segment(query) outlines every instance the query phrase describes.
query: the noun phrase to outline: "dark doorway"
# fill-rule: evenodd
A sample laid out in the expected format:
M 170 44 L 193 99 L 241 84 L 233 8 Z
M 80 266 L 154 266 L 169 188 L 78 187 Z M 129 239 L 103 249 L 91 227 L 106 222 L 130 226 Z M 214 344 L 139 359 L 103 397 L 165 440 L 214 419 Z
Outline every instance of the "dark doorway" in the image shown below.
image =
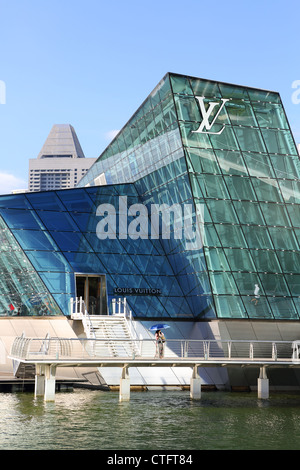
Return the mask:
M 107 313 L 106 285 L 105 275 L 89 275 L 77 274 L 76 277 L 76 298 L 82 297 L 84 301 L 89 314 L 92 315 L 106 315 Z

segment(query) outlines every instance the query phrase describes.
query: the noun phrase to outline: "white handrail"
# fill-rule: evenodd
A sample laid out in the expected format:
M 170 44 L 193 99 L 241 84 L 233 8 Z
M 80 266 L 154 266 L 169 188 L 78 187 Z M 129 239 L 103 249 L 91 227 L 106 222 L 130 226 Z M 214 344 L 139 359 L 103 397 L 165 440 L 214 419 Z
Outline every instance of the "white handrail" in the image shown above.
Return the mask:
M 83 326 L 84 326 L 84 330 L 88 338 L 95 338 L 95 332 L 88 312 L 84 301 L 81 296 L 80 298 L 75 298 L 75 301 L 72 297 L 70 301 L 71 317 L 74 320 L 82 320 Z
M 165 358 L 175 359 L 198 359 L 202 361 L 219 361 L 237 362 L 261 360 L 276 363 L 280 362 L 293 363 L 300 360 L 294 353 L 295 342 L 285 341 L 232 340 L 228 341 L 214 340 L 170 339 L 165 344 Z M 61 356 L 66 355 L 70 358 L 77 359 L 82 359 L 88 356 L 100 359 L 116 357 L 115 351 L 122 351 L 117 357 L 132 358 L 132 349 L 125 347 L 134 341 L 130 339 L 94 339 L 72 338 L 47 338 L 48 348 L 42 348 L 46 338 L 28 338 L 22 336 L 15 339 L 11 349 L 11 355 L 16 359 L 31 360 L 44 355 L 45 360 L 57 359 L 57 353 Z M 155 356 L 155 339 L 135 339 L 134 342 L 138 344 L 140 353 L 139 358 L 144 359 Z M 141 354 L 143 346 L 147 344 L 147 353 Z M 112 344 L 116 346 L 113 354 L 111 348 Z

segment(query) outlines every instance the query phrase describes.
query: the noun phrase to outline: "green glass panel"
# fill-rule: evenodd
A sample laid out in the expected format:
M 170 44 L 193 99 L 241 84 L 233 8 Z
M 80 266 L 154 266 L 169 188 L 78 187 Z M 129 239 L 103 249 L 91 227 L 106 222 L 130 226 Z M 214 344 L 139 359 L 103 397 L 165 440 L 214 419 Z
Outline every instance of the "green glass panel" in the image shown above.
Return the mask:
M 229 199 L 229 194 L 225 185 L 223 177 L 218 175 L 211 175 L 205 174 L 207 175 L 195 176 L 192 178 L 192 182 L 197 182 L 200 188 L 201 188 L 201 192 L 204 198 L 212 198 Z
M 200 113 L 199 107 L 198 107 L 196 99 L 192 96 L 175 95 L 175 101 L 178 117 L 179 120 L 188 121 L 202 121 L 202 117 Z
M 244 161 L 247 167 L 250 176 L 265 178 L 271 177 L 272 178 L 276 176 L 272 168 L 271 162 L 268 154 L 264 153 L 258 153 L 245 152 L 243 155 Z
M 239 150 L 239 146 L 235 134 L 230 126 L 225 125 L 224 129 L 221 134 L 217 135 L 210 134 L 210 138 L 212 145 L 214 149 L 237 150 Z M 216 124 L 216 128 L 218 127 Z
M 293 297 L 293 299 L 292 299 L 295 305 L 298 315 L 299 318 L 300 316 L 300 298 L 298 297 Z
M 209 81 L 196 78 L 190 78 L 190 82 L 195 95 L 198 96 L 212 97 L 215 98 L 221 97 L 221 94 L 219 90 L 218 85 L 216 82 L 211 82 Z
M 258 129 L 246 127 L 238 127 L 234 126 L 234 131 L 239 143 L 240 148 L 242 151 L 246 151 L 265 152 L 266 150 L 260 131 Z
M 160 100 L 161 101 L 165 99 L 171 92 L 170 81 L 169 76 L 168 76 L 160 82 L 157 87 Z
M 237 175 L 241 175 L 248 174 L 247 169 L 244 163 L 241 153 L 234 151 L 218 150 L 214 150 L 221 170 L 223 174 Z
M 249 87 L 248 91 L 251 101 L 265 101 L 269 102 L 280 103 L 280 97 L 278 93 L 265 90 L 251 89 Z
M 267 224 L 270 225 L 277 226 L 275 225 L 284 226 L 289 226 L 290 224 L 287 212 L 284 206 L 280 204 L 259 202 L 263 214 L 265 218 Z
M 258 224 L 256 225 L 264 224 L 264 222 L 259 205 L 255 202 L 243 201 L 233 201 L 233 204 L 241 224 Z
M 203 196 L 201 189 L 200 183 L 198 179 L 198 178 L 193 175 L 191 175 L 191 186 L 194 196 L 200 199 L 204 197 Z
M 215 273 L 210 272 L 209 275 L 211 281 L 212 289 L 214 294 L 236 294 L 238 293 L 233 275 L 231 273 L 225 272 L 213 272 Z
M 249 100 L 248 90 L 242 87 L 234 85 L 219 83 L 219 88 L 224 98 L 234 98 L 242 100 L 245 99 L 245 100 Z
M 286 296 L 290 295 L 286 282 L 283 275 L 279 274 L 268 274 L 260 273 L 259 276 L 266 295 Z
M 300 204 L 300 183 L 297 181 L 290 181 L 287 180 L 283 181 L 279 181 L 279 183 L 284 200 L 288 203 L 295 203 Z
M 300 252 L 284 251 L 278 251 L 278 253 L 277 254 L 282 267 L 282 270 L 287 273 L 300 273 Z
M 254 249 L 261 248 L 261 249 L 268 248 L 273 248 L 272 242 L 270 237 L 268 231 L 267 227 L 263 226 L 251 226 L 243 225 L 242 228 L 245 237 L 249 248 L 256 248 Z
M 269 227 L 268 230 L 272 240 L 275 249 L 292 250 L 298 250 L 299 248 L 295 235 L 292 229 L 285 227 Z M 297 232 L 297 230 L 294 231 Z
M 186 149 L 186 153 L 188 158 L 189 170 L 190 171 L 201 174 L 204 173 L 220 173 L 220 169 L 215 155 L 213 150 L 207 149 L 198 149 Z
M 273 318 L 272 313 L 267 300 L 265 297 L 260 297 L 256 304 L 256 299 L 249 297 L 242 297 L 242 299 L 246 308 L 247 313 L 249 318 L 263 319 L 268 318 Z
M 212 221 L 209 208 L 208 208 L 206 203 L 201 200 L 196 199 L 198 198 L 194 198 L 194 203 L 196 204 L 197 208 L 197 212 L 200 213 L 201 220 L 205 222 L 205 224 L 208 223 L 212 222 Z M 209 203 L 212 202 L 208 200 Z
M 297 245 L 297 249 L 296 247 L 297 250 L 299 245 L 300 248 L 300 230 L 299 228 L 295 228 L 294 231 L 295 236 L 298 247 Z M 294 249 L 293 247 L 292 249 Z
M 292 135 L 290 131 L 281 130 L 277 129 L 276 130 L 268 129 L 263 129 L 261 130 L 268 152 L 270 153 L 289 154 L 294 155 L 298 154 L 296 147 L 294 143 Z
M 275 252 L 270 250 L 265 250 L 258 249 L 254 250 L 251 250 L 251 254 L 256 266 L 256 270 L 262 272 L 273 272 L 277 273 L 281 271 Z
M 167 129 L 174 121 L 178 120 L 177 119 L 175 111 L 173 99 L 171 95 L 170 94 L 162 103 L 162 114 L 165 126 Z M 143 132 L 144 128 L 144 123 L 142 120 L 139 124 L 139 128 L 141 133 Z
M 280 190 L 278 186 L 278 182 L 274 179 L 268 179 L 252 178 L 253 187 L 254 187 L 258 200 L 263 201 L 278 202 L 282 202 L 282 196 Z
M 299 157 L 295 156 L 277 155 L 270 155 L 271 162 L 276 174 L 277 178 L 300 179 L 300 162 Z
M 241 226 L 237 225 L 220 224 L 216 224 L 215 227 L 223 246 L 230 247 L 247 247 L 246 241 L 244 235 L 242 231 Z
M 253 296 L 254 298 L 254 293 L 255 285 L 258 284 L 260 288 L 260 294 L 263 294 L 261 284 L 258 275 L 253 273 L 244 273 L 234 272 L 233 275 L 236 282 L 237 287 L 241 295 L 246 295 Z
M 288 298 L 276 297 L 268 297 L 268 301 L 270 306 L 272 310 L 272 313 L 275 319 L 286 320 L 298 319 L 298 315 L 293 300 Z
M 286 274 L 285 277 L 286 280 L 291 294 L 293 296 L 300 296 L 300 275 L 298 274 Z
M 205 256 L 208 269 L 214 271 L 221 271 L 228 270 L 230 269 L 224 253 L 223 249 L 213 247 L 215 248 L 205 248 Z
M 232 99 L 226 104 L 226 109 L 228 113 L 230 120 L 233 125 L 254 126 L 259 126 L 256 120 L 255 115 L 251 106 L 250 102 Z
M 254 271 L 255 269 L 251 256 L 248 250 L 246 249 L 236 248 L 232 248 L 234 249 L 224 249 L 225 253 L 231 269 L 233 271 Z
M 252 104 L 253 108 L 258 122 L 260 127 L 268 127 L 273 128 L 290 129 L 282 106 L 278 104 L 265 102 L 257 102 Z
M 292 226 L 296 227 L 300 227 L 300 213 L 299 206 L 297 205 L 290 205 L 289 203 L 286 207 L 291 221 Z
M 212 147 L 211 143 L 207 134 L 194 132 L 195 131 L 197 130 L 197 123 L 181 122 L 179 123 L 182 136 L 183 145 L 188 147 L 211 148 L 213 148 Z
M 243 318 L 247 317 L 244 305 L 241 299 L 237 296 L 229 296 L 223 295 L 225 296 L 216 295 L 214 298 L 217 310 L 217 314 L 219 318 Z
M 233 176 L 225 177 L 224 175 L 224 180 L 228 189 L 230 193 L 230 198 L 235 199 L 256 200 L 255 194 L 253 190 L 250 178 L 238 176 Z
M 206 223 L 204 226 L 204 230 L 203 245 L 206 246 L 220 246 L 221 244 L 214 225 L 210 223 Z
M 211 216 L 211 217 L 214 222 L 237 223 L 237 219 L 236 215 L 234 211 L 234 207 L 231 201 L 221 200 L 211 200 L 207 201 L 207 206 L 210 212 Z
M 188 94 L 193 95 L 192 89 L 190 85 L 189 79 L 187 77 L 172 75 L 170 75 L 170 79 L 173 91 L 173 93 L 177 93 Z

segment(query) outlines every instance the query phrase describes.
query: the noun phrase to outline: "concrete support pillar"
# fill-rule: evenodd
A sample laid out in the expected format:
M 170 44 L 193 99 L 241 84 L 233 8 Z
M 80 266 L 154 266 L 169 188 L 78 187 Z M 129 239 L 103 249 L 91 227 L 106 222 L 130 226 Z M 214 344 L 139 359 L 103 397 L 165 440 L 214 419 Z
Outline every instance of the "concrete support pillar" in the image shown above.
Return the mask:
M 54 401 L 55 399 L 55 383 L 56 365 L 45 365 L 45 385 L 44 400 L 47 401 Z
M 201 398 L 201 379 L 198 373 L 198 365 L 195 365 L 193 368 L 193 372 L 192 377 L 190 381 L 190 395 L 191 399 L 196 399 L 196 400 Z
M 264 399 L 268 399 L 269 397 L 269 380 L 267 377 L 266 370 L 266 366 L 264 366 L 260 368 L 260 374 L 258 380 L 257 386 L 258 392 L 258 398 Z
M 122 369 L 121 379 L 120 380 L 120 384 L 119 401 L 129 401 L 130 399 L 130 383 L 129 370 L 128 365 L 124 365 Z
M 45 374 L 44 367 L 40 365 L 36 365 L 35 385 L 35 391 L 34 393 L 35 397 L 39 396 L 43 396 L 45 392 Z

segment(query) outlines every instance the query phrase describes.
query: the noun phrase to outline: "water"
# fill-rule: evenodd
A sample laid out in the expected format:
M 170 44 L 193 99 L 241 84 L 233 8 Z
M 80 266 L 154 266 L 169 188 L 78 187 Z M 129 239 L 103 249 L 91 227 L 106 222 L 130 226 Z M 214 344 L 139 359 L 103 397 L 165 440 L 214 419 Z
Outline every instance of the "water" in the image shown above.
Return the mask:
M 294 450 L 300 448 L 300 395 L 292 394 L 279 394 L 271 395 L 269 400 L 259 400 L 254 392 L 242 394 L 219 392 L 203 392 L 200 401 L 190 401 L 189 392 L 181 391 L 167 391 L 131 392 L 131 401 L 119 403 L 118 392 L 107 392 L 75 389 L 74 392 L 61 392 L 56 394 L 56 402 L 46 404 L 41 397 L 35 400 L 32 393 L 0 393 L 0 450 L 165 450 L 169 449 L 184 450 L 276 450 Z

